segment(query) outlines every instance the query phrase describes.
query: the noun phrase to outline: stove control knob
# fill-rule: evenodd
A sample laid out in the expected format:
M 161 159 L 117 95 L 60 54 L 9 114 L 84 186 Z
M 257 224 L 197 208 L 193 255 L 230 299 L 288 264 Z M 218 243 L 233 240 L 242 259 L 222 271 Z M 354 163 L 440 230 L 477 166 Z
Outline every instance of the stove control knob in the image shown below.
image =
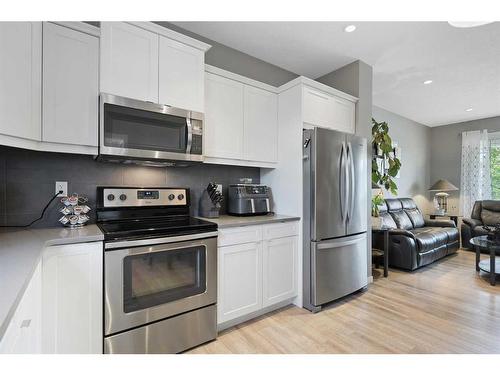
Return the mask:
M 124 194 L 121 194 L 119 198 L 121 201 L 125 201 L 127 198 L 128 197 Z
M 108 194 L 107 196 L 107 200 L 112 201 L 116 198 L 115 197 L 114 194 Z
M 182 200 L 181 201 L 184 199 L 184 195 L 182 194 L 180 194 L 177 196 L 178 200 Z
M 170 201 L 174 200 L 175 196 L 174 194 L 170 194 L 169 193 L 168 198 Z

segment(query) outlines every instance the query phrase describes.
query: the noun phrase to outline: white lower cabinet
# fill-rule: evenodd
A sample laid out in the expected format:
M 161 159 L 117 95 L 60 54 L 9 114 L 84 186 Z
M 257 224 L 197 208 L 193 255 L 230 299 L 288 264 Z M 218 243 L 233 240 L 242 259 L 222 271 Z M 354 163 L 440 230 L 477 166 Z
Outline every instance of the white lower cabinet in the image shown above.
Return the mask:
M 41 353 L 41 264 L 38 265 L 28 285 L 24 294 L 0 343 L 0 353 L 5 354 L 34 354 Z
M 272 310 L 274 305 L 277 308 L 297 295 L 297 274 L 298 230 L 296 221 L 272 224 L 257 225 L 219 230 L 218 271 L 218 313 L 217 320 L 220 330 Z
M 282 301 L 296 296 L 297 292 L 297 236 L 273 239 L 264 242 L 263 249 L 263 308 Z
M 219 248 L 219 267 L 218 272 L 219 276 L 218 305 L 218 322 L 224 322 L 254 312 L 261 308 L 262 304 L 262 242 L 254 242 L 243 244 L 233 245 Z
M 102 302 L 103 298 L 103 251 L 102 242 L 85 243 L 47 247 L 43 256 L 42 266 L 42 353 L 60 353 L 93 354 L 102 353 L 103 330 L 102 326 L 103 314 Z

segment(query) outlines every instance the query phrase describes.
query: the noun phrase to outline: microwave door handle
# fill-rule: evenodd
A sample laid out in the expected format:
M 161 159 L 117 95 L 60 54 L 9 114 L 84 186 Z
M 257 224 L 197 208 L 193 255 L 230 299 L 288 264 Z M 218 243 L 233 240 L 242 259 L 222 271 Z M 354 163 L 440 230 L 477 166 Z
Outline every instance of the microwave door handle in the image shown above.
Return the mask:
M 187 137 L 186 152 L 188 154 L 192 153 L 191 152 L 192 142 L 192 135 L 193 137 L 192 128 L 191 119 L 189 115 L 186 118 Z

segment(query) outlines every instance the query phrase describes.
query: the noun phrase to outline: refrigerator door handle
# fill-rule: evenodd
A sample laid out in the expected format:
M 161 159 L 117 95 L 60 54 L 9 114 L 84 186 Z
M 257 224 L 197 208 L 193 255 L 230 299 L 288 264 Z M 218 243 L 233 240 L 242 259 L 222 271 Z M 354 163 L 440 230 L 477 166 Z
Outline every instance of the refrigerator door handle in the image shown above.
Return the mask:
M 349 178 L 349 193 L 348 216 L 348 220 L 352 219 L 353 214 L 354 204 L 354 199 L 355 195 L 353 190 L 354 190 L 356 185 L 355 176 L 354 163 L 352 153 L 352 147 L 351 142 L 348 142 L 347 147 L 348 162 Z
M 344 168 L 345 169 L 344 174 L 345 183 L 344 202 L 344 216 L 346 223 L 349 219 L 350 205 L 351 195 L 352 197 L 351 190 L 350 167 L 350 161 L 351 157 L 349 147 L 347 144 L 345 153 L 346 157 L 346 162 Z
M 346 206 L 347 201 L 345 196 L 346 190 L 346 181 L 347 183 L 346 174 L 346 168 L 347 164 L 345 163 L 346 155 L 346 147 L 344 142 L 342 142 L 342 145 L 340 157 L 340 171 L 339 188 L 339 192 L 341 212 L 341 218 L 343 222 L 346 222 L 347 217 Z

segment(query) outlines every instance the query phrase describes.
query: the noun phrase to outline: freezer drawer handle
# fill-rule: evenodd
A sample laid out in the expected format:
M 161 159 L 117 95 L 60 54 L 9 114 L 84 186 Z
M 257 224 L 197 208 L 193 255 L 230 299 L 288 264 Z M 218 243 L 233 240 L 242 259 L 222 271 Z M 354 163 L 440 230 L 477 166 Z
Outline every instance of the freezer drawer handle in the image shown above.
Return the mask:
M 356 239 L 339 242 L 321 243 L 320 243 L 315 247 L 319 250 L 324 249 L 330 249 L 338 247 L 346 246 L 354 244 L 359 242 L 360 241 L 360 237 Z

